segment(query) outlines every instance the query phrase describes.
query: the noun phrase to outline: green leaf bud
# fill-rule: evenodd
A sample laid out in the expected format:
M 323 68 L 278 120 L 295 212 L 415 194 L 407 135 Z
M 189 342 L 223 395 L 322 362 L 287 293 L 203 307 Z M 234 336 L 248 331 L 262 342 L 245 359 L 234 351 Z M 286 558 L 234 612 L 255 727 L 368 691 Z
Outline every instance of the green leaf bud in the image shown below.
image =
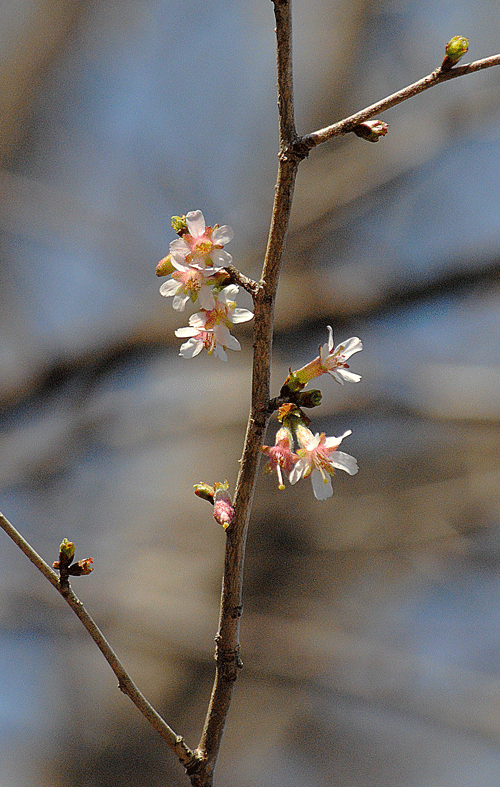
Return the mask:
M 462 36 L 455 36 L 446 44 L 445 53 L 445 57 L 440 68 L 443 70 L 448 70 L 458 63 L 459 61 L 468 50 L 468 46 L 469 44 L 468 39 Z
M 62 569 L 66 569 L 71 563 L 73 559 L 75 552 L 75 544 L 71 542 L 66 538 L 64 538 L 60 545 L 59 550 L 59 559 L 53 564 L 55 568 Z

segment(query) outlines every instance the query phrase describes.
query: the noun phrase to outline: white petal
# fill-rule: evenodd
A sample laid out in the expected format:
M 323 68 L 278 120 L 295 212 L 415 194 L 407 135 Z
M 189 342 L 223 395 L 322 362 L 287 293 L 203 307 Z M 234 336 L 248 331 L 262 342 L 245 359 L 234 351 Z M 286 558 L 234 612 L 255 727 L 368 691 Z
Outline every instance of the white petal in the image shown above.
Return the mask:
M 185 358 L 190 358 L 194 357 L 200 353 L 204 346 L 202 341 L 194 338 L 191 338 L 181 346 L 179 354 L 180 355 Z
M 323 477 L 321 471 L 314 469 L 311 475 L 311 481 L 316 499 L 321 500 L 327 499 L 333 495 L 333 489 L 330 476 L 326 475 Z
M 213 231 L 212 236 L 213 243 L 220 245 L 225 245 L 233 239 L 234 235 L 233 231 L 231 227 L 227 225 L 222 225 L 217 229 Z
M 206 267 L 200 269 L 202 273 L 203 276 L 208 279 L 210 277 L 220 272 L 223 269 L 220 267 Z
M 180 293 L 182 294 L 175 295 L 173 301 L 173 306 L 174 310 L 180 311 L 184 311 L 185 306 L 188 300 L 190 299 L 188 294 Z
M 219 324 L 214 326 L 213 333 L 216 340 L 217 344 L 227 347 L 234 350 L 240 350 L 241 348 L 239 341 L 235 337 L 231 335 L 228 328 L 223 324 Z
M 322 364 L 330 354 L 334 347 L 333 336 L 333 330 L 331 326 L 327 326 L 329 334 L 329 339 L 325 344 L 321 345 L 319 349 L 320 353 L 320 359 Z
M 335 354 L 341 354 L 346 360 L 355 353 L 361 351 L 363 347 L 361 340 L 357 337 L 352 337 L 347 340 L 335 348 Z
M 181 238 L 177 238 L 169 243 L 169 251 L 171 255 L 176 257 L 180 263 L 186 257 L 190 250 L 188 246 L 185 241 Z
M 344 434 L 338 437 L 326 437 L 325 442 L 325 447 L 330 448 L 336 448 L 342 441 L 346 437 L 352 434 L 352 430 L 347 430 Z
M 222 249 L 213 249 L 210 253 L 210 258 L 215 266 L 221 267 L 225 267 L 232 263 L 232 257 L 229 253 Z
M 240 323 L 245 322 L 251 320 L 254 316 L 252 312 L 244 308 L 238 308 L 240 307 L 234 309 L 230 317 L 231 321 L 234 323 Z
M 225 347 L 226 347 L 235 351 L 237 351 L 241 350 L 241 346 L 239 342 L 233 335 L 229 334 L 229 335 L 223 343 Z
M 175 336 L 179 338 L 190 337 L 196 336 L 199 332 L 198 329 L 191 327 L 183 327 L 175 330 Z
M 206 320 L 204 315 L 198 312 L 191 315 L 188 322 L 191 327 L 195 327 L 199 330 L 205 330 L 205 324 Z
M 160 294 L 164 297 L 170 297 L 175 295 L 177 291 L 182 285 L 174 279 L 169 279 L 163 283 L 159 289 Z
M 361 375 L 357 374 L 345 369 L 340 368 L 333 371 L 329 371 L 329 374 L 342 384 L 344 381 L 351 382 L 358 382 L 362 379 Z
M 226 304 L 230 301 L 234 301 L 239 291 L 238 285 L 232 284 L 227 286 L 222 289 L 217 297 L 221 302 Z
M 176 256 L 171 256 L 171 262 L 174 267 L 178 270 L 182 272 L 189 271 L 193 266 L 186 264 L 184 257 L 180 257 L 180 255 Z
M 302 477 L 303 473 L 306 468 L 307 464 L 303 459 L 299 459 L 299 461 L 295 463 L 289 475 L 289 482 L 293 485 L 299 481 Z
M 227 354 L 222 346 L 218 345 L 216 345 L 213 351 L 213 354 L 221 360 L 227 363 L 228 359 L 228 358 Z
M 192 237 L 196 238 L 202 235 L 205 231 L 206 226 L 205 221 L 203 214 L 199 209 L 195 211 L 191 211 L 186 214 L 186 222 L 188 229 L 189 233 Z
M 358 471 L 358 467 L 357 460 L 352 456 L 341 451 L 336 451 L 329 459 L 331 465 L 337 469 L 342 469 L 350 475 L 355 475 Z
M 208 310 L 214 309 L 215 305 L 215 301 L 212 292 L 211 288 L 207 286 L 202 286 L 198 292 L 198 297 L 200 304 L 201 308 Z

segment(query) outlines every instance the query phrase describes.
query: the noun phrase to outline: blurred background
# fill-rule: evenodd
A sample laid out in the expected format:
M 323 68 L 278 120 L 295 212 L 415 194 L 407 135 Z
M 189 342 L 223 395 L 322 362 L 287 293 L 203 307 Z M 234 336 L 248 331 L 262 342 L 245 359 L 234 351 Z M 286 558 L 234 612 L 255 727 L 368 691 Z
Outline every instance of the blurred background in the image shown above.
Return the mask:
M 320 380 L 325 403 L 314 415 L 313 428 L 335 435 L 352 428 L 344 448 L 360 461 L 358 476 L 335 475 L 333 499 L 317 503 L 308 481 L 279 494 L 275 478 L 260 475 L 249 538 L 241 644 L 245 667 L 238 680 L 216 775 L 218 787 L 499 787 L 500 748 L 500 70 L 493 69 L 437 87 L 384 114 L 390 133 L 375 146 L 353 136 L 316 149 L 301 166 L 277 310 L 273 386 L 276 395 L 287 372 L 313 358 L 332 324 L 337 341 L 358 334 L 366 347 L 350 364 L 364 378 L 358 386 Z M 274 19 L 271 2 L 195 3 L 155 0 L 1 0 L 0 7 L 0 508 L 50 564 L 64 536 L 77 543 L 77 559 L 93 556 L 95 571 L 72 583 L 144 692 L 192 747 L 198 740 L 212 682 L 224 533 L 191 488 L 197 481 L 235 480 L 249 404 L 251 326 L 236 328 L 243 348 L 226 365 L 214 358 L 180 359 L 173 330 L 186 322 L 159 293 L 154 268 L 173 238 L 170 216 L 201 208 L 208 223 L 230 224 L 235 237 L 228 248 L 240 270 L 257 278 L 265 247 L 277 162 Z M 5 535 L 0 542 L 0 787 L 184 786 L 188 781 L 174 758 L 116 686 L 113 674 L 68 608 Z M 499 51 L 500 18 L 491 1 L 295 0 L 294 51 L 297 123 L 300 134 L 329 124 L 426 75 L 441 63 L 446 42 L 457 33 L 470 39 L 467 62 Z

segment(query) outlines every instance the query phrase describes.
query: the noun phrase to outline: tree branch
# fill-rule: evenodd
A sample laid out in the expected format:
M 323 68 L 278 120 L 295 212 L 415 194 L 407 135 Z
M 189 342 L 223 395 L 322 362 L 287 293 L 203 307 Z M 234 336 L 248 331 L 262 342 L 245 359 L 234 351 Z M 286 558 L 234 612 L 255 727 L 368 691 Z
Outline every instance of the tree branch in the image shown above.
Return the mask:
M 216 637 L 216 675 L 204 728 L 198 749 L 201 767 L 198 781 L 192 778 L 192 785 L 210 786 L 231 699 L 233 687 L 241 664 L 239 653 L 239 634 L 242 609 L 242 587 L 245 550 L 249 519 L 263 441 L 269 418 L 269 401 L 271 354 L 273 330 L 274 306 L 282 259 L 288 230 L 296 173 L 300 159 L 290 151 L 296 137 L 293 104 L 291 41 L 291 0 L 274 0 L 276 22 L 280 145 L 279 163 L 272 218 L 261 278 L 257 290 L 253 293 L 255 310 L 253 350 L 252 401 L 239 473 L 234 497 L 235 519 L 227 531 L 227 535 L 218 633 Z
M 0 526 L 29 559 L 49 581 L 65 600 L 80 620 L 98 647 L 117 678 L 120 690 L 129 697 L 134 704 L 152 726 L 166 742 L 188 771 L 195 758 L 194 752 L 186 745 L 182 736 L 177 735 L 155 710 L 140 691 L 129 675 L 95 622 L 86 610 L 83 604 L 74 593 L 69 586 L 62 587 L 59 581 L 59 577 L 7 519 L 0 511 Z
M 488 68 L 500 65 L 500 53 L 462 66 L 456 66 L 448 70 L 444 70 L 440 67 L 422 79 L 342 120 L 336 123 L 301 137 L 297 139 L 293 147 L 296 154 L 305 157 L 315 147 L 334 138 L 352 132 L 355 127 L 360 124 L 438 84 Z

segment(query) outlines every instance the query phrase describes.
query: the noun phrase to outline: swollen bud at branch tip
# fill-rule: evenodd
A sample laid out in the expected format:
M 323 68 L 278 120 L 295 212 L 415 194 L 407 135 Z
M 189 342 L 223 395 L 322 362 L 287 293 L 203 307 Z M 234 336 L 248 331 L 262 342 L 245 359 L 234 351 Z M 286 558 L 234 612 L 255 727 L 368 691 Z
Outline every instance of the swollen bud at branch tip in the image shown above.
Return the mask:
M 58 561 L 54 561 L 53 568 L 60 570 L 66 570 L 70 565 L 73 559 L 75 552 L 75 545 L 66 538 L 64 538 L 60 545 L 59 550 L 59 554 Z
M 60 561 L 62 557 L 70 563 L 74 556 L 75 552 L 75 543 L 71 542 L 66 538 L 64 538 L 60 545 L 59 549 L 60 555 Z
M 386 136 L 389 127 L 388 124 L 382 121 L 376 119 L 362 122 L 352 130 L 359 137 L 371 142 L 378 142 L 381 136 Z
M 446 44 L 445 57 L 440 68 L 443 70 L 448 70 L 458 63 L 459 61 L 468 50 L 468 39 L 462 36 L 455 36 Z

